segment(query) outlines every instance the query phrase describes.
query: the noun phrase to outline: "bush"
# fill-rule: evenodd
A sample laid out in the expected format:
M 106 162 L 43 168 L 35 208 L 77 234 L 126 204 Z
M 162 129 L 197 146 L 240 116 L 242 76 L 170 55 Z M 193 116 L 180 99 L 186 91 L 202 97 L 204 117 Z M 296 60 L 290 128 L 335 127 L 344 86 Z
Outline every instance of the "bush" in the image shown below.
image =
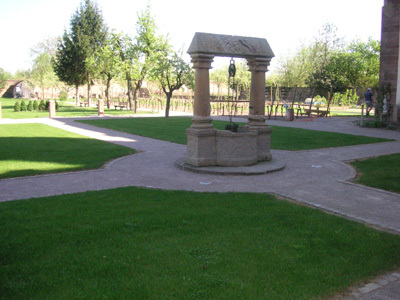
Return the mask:
M 27 106 L 25 102 L 26 101 L 21 101 L 20 110 L 23 111 L 27 111 Z
M 59 95 L 59 100 L 62 101 L 67 101 L 68 97 L 67 91 L 66 90 L 62 90 Z
M 347 106 L 345 107 L 351 106 L 355 106 L 358 104 L 358 100 L 359 98 L 357 94 L 355 89 L 352 90 L 348 89 L 345 93 L 341 94 L 342 93 L 335 93 L 333 96 L 333 103 L 339 104 L 341 106 Z
M 39 109 L 39 105 L 37 100 L 36 99 L 33 103 L 33 109 L 34 111 L 38 111 Z
M 28 112 L 29 111 L 33 111 L 33 106 L 32 101 L 29 101 L 29 103 L 27 107 Z
M 15 112 L 19 112 L 20 110 L 20 105 L 19 101 L 17 101 L 14 106 L 14 110 Z
M 39 106 L 39 111 L 45 111 L 46 107 L 44 100 L 41 100 Z

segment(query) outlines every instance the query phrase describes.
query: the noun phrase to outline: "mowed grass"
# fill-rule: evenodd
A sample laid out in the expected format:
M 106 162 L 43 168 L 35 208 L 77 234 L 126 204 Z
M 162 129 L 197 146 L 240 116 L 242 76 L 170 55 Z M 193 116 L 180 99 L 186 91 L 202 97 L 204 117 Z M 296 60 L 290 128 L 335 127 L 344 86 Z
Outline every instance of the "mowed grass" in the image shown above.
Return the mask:
M 273 132 L 271 136 L 271 148 L 282 150 L 303 150 L 333 147 L 338 147 L 362 144 L 375 143 L 389 141 L 388 139 L 375 138 L 338 133 L 318 131 L 276 126 L 273 126 Z M 187 143 L 186 133 L 185 130 L 192 124 L 191 118 L 185 117 L 178 117 L 160 118 L 148 117 L 146 118 L 112 119 L 96 120 L 85 120 L 79 121 L 84 123 L 115 130 L 162 140 L 183 144 Z M 213 124 L 215 128 L 223 130 L 227 122 L 213 120 Z
M 101 191 L 9 202 L 0 204 L 0 265 L 0 294 L 2 299 L 288 299 L 313 299 L 331 296 L 360 281 L 397 268 L 400 264 L 400 237 L 371 229 L 364 225 L 321 212 L 317 210 L 280 200 L 271 195 L 242 193 L 202 193 L 178 191 L 164 191 L 130 187 Z
M 4 178 L 67 171 L 98 168 L 108 161 L 112 159 L 134 153 L 133 149 L 89 138 L 65 131 L 41 124 L 5 124 L 0 126 L 0 178 Z
M 30 100 L 26 99 L 20 99 L 0 98 L 0 100 L 2 107 L 2 118 L 17 119 L 36 118 L 45 117 L 49 117 L 49 111 L 32 111 L 14 112 L 14 106 L 17 101 L 22 102 L 20 101 L 24 100 L 27 106 Z M 85 107 L 75 106 L 75 102 L 65 102 L 59 101 L 59 110 L 55 112 L 57 117 L 76 117 L 93 116 L 97 116 L 98 112 L 97 107 Z M 134 112 L 129 110 L 115 110 L 114 108 L 108 109 L 105 104 L 104 111 L 106 115 L 134 115 Z M 138 114 L 149 114 L 152 112 L 140 110 L 139 109 Z M 97 100 L 94 100 L 93 103 L 97 103 Z M 40 103 L 40 100 L 37 101 Z
M 400 193 L 400 154 L 395 154 L 391 155 L 383 156 L 363 160 L 359 160 L 351 162 L 351 165 L 357 169 L 359 176 L 355 181 L 364 185 L 394 192 Z

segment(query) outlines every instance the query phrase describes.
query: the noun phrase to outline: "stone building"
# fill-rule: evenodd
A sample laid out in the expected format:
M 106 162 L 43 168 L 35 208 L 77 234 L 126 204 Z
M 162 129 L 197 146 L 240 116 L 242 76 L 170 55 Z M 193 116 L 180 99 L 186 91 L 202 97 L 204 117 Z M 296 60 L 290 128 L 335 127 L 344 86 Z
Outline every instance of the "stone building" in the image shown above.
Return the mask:
M 400 126 L 400 76 L 399 72 L 400 66 L 400 50 L 399 46 L 400 34 L 400 0 L 384 0 L 384 5 L 382 9 L 381 45 L 380 64 L 379 85 L 388 84 L 390 83 L 392 87 L 392 92 L 390 101 L 394 108 L 392 120 Z

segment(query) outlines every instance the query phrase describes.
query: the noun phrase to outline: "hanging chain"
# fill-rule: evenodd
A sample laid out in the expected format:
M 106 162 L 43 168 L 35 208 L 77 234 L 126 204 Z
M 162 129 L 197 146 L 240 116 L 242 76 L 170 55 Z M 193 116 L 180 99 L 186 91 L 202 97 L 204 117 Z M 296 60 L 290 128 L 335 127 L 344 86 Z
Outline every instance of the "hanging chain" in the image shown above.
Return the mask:
M 233 101 L 234 97 L 232 92 L 232 97 L 230 97 L 231 83 L 231 77 L 232 79 L 232 85 L 236 84 L 235 83 L 235 80 L 234 80 L 236 72 L 236 68 L 234 59 L 232 58 L 231 57 L 230 64 L 228 70 L 229 75 L 228 80 L 228 101 L 230 100 L 229 119 L 231 124 L 232 122 L 232 117 L 234 108 Z M 229 101 L 227 104 L 229 105 Z

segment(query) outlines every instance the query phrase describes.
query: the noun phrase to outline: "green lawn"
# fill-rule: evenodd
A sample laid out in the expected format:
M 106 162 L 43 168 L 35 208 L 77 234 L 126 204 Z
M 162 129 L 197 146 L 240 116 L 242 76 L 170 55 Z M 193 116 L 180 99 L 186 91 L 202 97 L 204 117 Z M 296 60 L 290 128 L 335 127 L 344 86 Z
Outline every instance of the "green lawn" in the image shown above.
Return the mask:
M 41 124 L 5 124 L 0 126 L 0 178 L 14 177 L 64 171 L 98 168 L 108 161 L 115 158 L 134 153 L 133 149 L 89 138 Z
M 14 106 L 16 101 L 23 101 L 20 99 L 0 98 L 0 100 L 2 107 L 2 117 L 12 119 L 36 118 L 43 117 L 49 117 L 49 111 L 34 111 L 14 112 Z M 77 107 L 74 103 L 70 102 L 59 102 L 59 110 L 55 112 L 57 117 L 69 117 L 92 116 L 97 116 L 98 112 L 97 107 Z M 134 115 L 134 112 L 127 110 L 122 110 L 108 109 L 105 105 L 105 115 Z M 138 110 L 138 113 L 143 114 L 149 114 L 152 113 L 148 111 Z M 24 99 L 25 102 L 28 106 L 29 100 Z
M 386 139 L 375 138 L 345 134 L 301 129 L 277 126 L 273 126 L 273 132 L 271 136 L 271 148 L 283 150 L 302 150 L 323 148 L 330 147 L 337 147 L 353 145 L 390 141 Z M 179 117 L 159 118 L 150 117 L 146 118 L 112 119 L 96 120 L 85 120 L 79 121 L 84 123 L 143 136 L 169 141 L 181 144 L 187 144 L 185 129 L 191 126 L 191 118 L 185 117 Z M 214 127 L 222 130 L 228 122 L 218 121 L 213 121 Z
M 364 160 L 360 160 L 350 163 L 357 169 L 359 174 L 359 178 L 355 181 L 364 185 L 394 192 L 400 193 L 400 154 L 395 154 L 391 155 L 383 156 Z
M 364 225 L 316 210 L 277 199 L 272 195 L 240 193 L 205 193 L 152 190 L 134 187 L 1 203 L 0 208 L 0 293 L 2 299 L 288 299 L 311 299 L 331 296 L 360 281 L 397 268 L 400 264 L 400 237 L 368 228 Z

